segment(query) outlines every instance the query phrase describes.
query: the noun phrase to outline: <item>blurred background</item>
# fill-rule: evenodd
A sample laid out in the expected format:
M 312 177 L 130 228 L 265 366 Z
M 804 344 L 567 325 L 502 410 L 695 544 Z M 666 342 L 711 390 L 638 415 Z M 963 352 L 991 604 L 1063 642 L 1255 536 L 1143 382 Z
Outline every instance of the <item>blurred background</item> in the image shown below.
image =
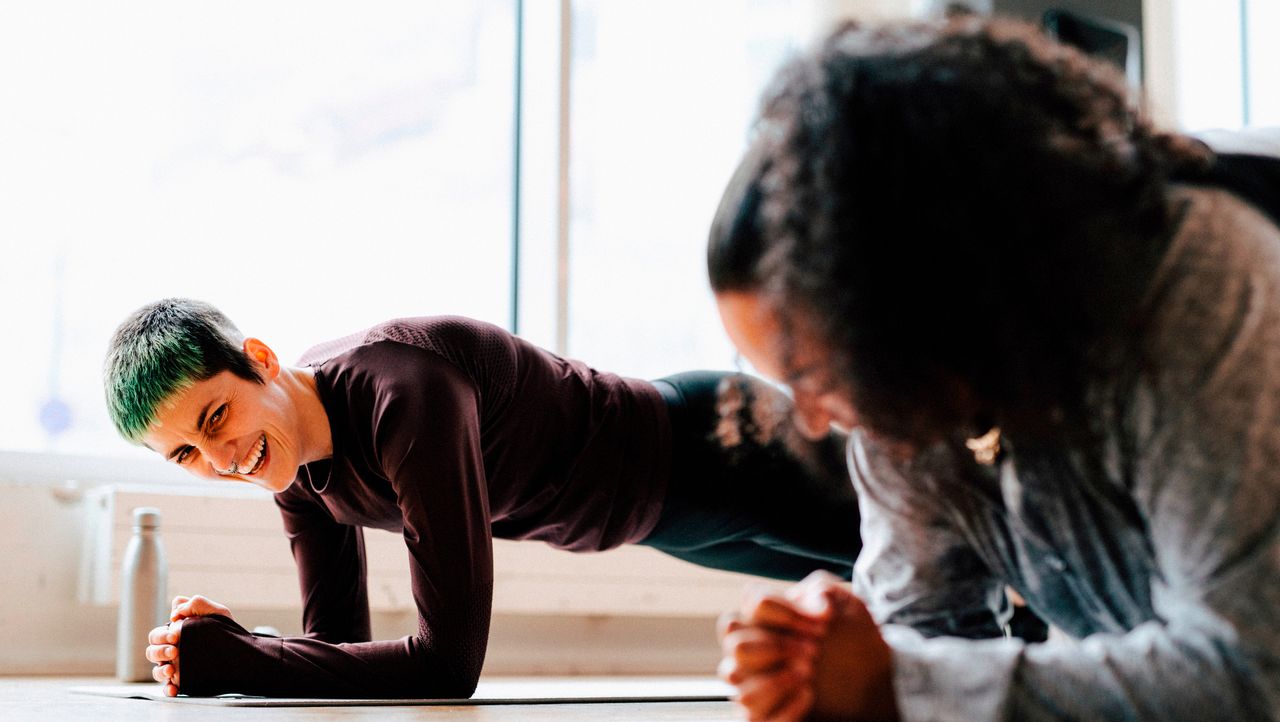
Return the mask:
M 116 437 L 105 415 L 99 373 L 113 327 L 135 307 L 168 295 L 192 296 L 211 302 L 289 361 L 312 344 L 397 316 L 458 313 L 496 323 L 552 350 L 620 374 L 649 378 L 692 368 L 731 368 L 735 362 L 706 286 L 702 255 L 706 230 L 724 184 L 744 148 L 758 99 L 775 68 L 840 18 L 926 17 L 965 11 L 1010 13 L 1031 19 L 1123 67 L 1160 124 L 1189 131 L 1280 124 L 1280 31 L 1280 4 L 1270 0 L 997 0 L 963 3 L 910 0 L 503 0 L 326 2 L 102 3 L 56 0 L 0 7 L 0 333 L 6 352 L 0 355 L 0 546 L 7 560 L 0 570 L 0 673 L 110 670 L 114 635 L 111 598 L 84 587 L 98 539 L 87 533 L 86 493 L 119 483 L 215 495 L 223 492 L 191 483 Z M 570 637 L 588 649 L 649 645 L 632 660 L 640 671 L 708 671 L 715 655 L 707 619 L 723 597 L 653 615 L 638 607 L 498 609 L 490 667 L 506 671 L 585 671 L 624 663 L 569 647 L 548 656 L 546 640 Z M 378 622 L 389 637 L 413 631 L 411 609 L 385 603 Z M 263 624 L 298 625 L 292 604 L 262 604 Z

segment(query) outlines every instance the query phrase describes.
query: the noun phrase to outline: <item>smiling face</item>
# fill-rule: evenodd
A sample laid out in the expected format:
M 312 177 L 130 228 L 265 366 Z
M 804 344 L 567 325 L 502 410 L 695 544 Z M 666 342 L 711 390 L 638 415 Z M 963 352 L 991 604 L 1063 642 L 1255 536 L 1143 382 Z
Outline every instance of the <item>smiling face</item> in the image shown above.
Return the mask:
M 177 392 L 160 405 L 154 421 L 142 438 L 145 445 L 200 478 L 234 480 L 252 483 L 273 492 L 280 492 L 291 486 L 300 465 L 312 460 L 306 447 L 307 421 L 299 410 L 296 391 L 268 348 L 257 349 L 250 338 L 245 346 L 262 374 L 263 384 L 224 371 Z
M 759 294 L 750 292 L 723 292 L 716 295 L 716 299 L 722 322 L 730 339 L 741 354 L 761 373 L 785 385 L 790 389 L 795 405 L 793 415 L 798 429 L 808 438 L 819 439 L 826 435 L 832 426 L 848 431 L 858 425 L 858 416 L 845 389 L 832 375 L 828 356 L 801 328 L 787 335 L 776 313 Z

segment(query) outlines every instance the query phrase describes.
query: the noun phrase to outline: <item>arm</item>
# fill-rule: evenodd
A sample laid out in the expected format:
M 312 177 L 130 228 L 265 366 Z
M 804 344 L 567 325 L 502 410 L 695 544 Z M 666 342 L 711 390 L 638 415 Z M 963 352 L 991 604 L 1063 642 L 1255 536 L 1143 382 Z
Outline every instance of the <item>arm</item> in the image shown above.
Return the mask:
M 941 636 L 980 639 L 1001 637 L 1008 606 L 1003 581 L 984 561 L 957 521 L 956 506 L 976 493 L 969 483 L 956 484 L 946 473 L 954 450 L 942 445 L 926 449 L 908 462 L 880 451 L 859 431 L 849 441 L 849 467 L 859 499 L 863 548 L 855 566 L 854 589 L 881 622 L 909 626 L 928 638 Z
M 181 691 L 188 694 L 215 694 L 231 691 L 272 696 L 363 697 L 468 697 L 474 690 L 485 654 L 492 597 L 492 565 L 487 490 L 479 437 L 478 390 L 452 366 L 439 360 L 415 366 L 414 378 L 381 386 L 369 409 L 351 409 L 374 420 L 371 432 L 372 456 L 390 482 L 402 515 L 419 621 L 417 633 L 399 640 L 333 644 L 319 639 L 254 637 L 224 617 L 200 617 L 185 622 L 182 643 L 200 651 L 199 655 L 182 656 Z
M 990 719 L 1015 720 L 1098 719 L 1137 720 L 1204 720 L 1275 719 L 1277 702 L 1274 611 L 1278 597 L 1275 586 L 1277 549 L 1273 540 L 1262 549 L 1231 543 L 1194 519 L 1199 511 L 1187 510 L 1179 521 L 1156 517 L 1152 527 L 1165 539 L 1158 552 L 1168 584 L 1156 588 L 1156 610 L 1164 620 L 1145 623 L 1123 634 L 1096 634 L 1078 642 L 1057 641 L 1028 645 L 1015 640 L 970 641 L 952 638 L 929 639 L 909 627 L 889 624 L 881 631 L 893 650 L 894 686 L 903 719 Z M 1216 546 L 1223 554 L 1221 566 L 1196 556 Z
M 999 638 L 1007 606 L 1003 581 L 984 563 L 956 520 L 951 505 L 970 490 L 954 487 L 945 473 L 952 450 L 940 444 L 908 462 L 879 451 L 862 433 L 855 433 L 850 446 L 850 468 L 859 497 L 864 548 L 855 566 L 854 589 L 883 626 L 865 631 L 866 636 L 882 636 L 890 647 L 890 677 L 898 716 L 903 720 L 1002 720 L 1002 697 L 987 691 L 1001 686 L 1021 646 L 1015 641 Z M 848 675 L 863 674 L 839 649 L 829 649 L 823 659 Z M 930 655 L 943 647 L 951 651 L 954 668 L 936 668 Z M 834 646 L 838 640 L 827 640 L 824 646 Z M 827 674 L 828 683 L 837 675 Z
M 300 481 L 275 497 L 298 570 L 302 597 L 304 632 L 306 637 L 333 643 L 371 641 L 363 532 L 361 528 L 335 522 L 318 501 L 310 498 L 311 490 L 300 487 Z
M 1257 396 L 1206 389 L 1198 401 L 1204 406 L 1154 427 L 1137 476 L 1146 480 L 1137 494 L 1149 526 L 1160 577 L 1152 591 L 1159 620 L 1145 623 L 1125 633 L 1096 634 L 1078 642 L 1055 642 L 1027 645 L 1015 640 L 970 641 L 948 637 L 932 639 L 931 609 L 943 607 L 951 596 L 927 563 L 946 527 L 911 522 L 904 509 L 878 503 L 874 493 L 864 498 L 864 522 L 897 539 L 893 554 L 876 549 L 860 562 L 872 606 L 891 622 L 881 629 L 892 650 L 894 690 L 903 720 L 1048 720 L 1053 719 L 1204 720 L 1275 719 L 1277 706 L 1277 651 L 1280 645 L 1273 614 L 1280 599 L 1280 531 L 1277 527 L 1275 475 L 1274 452 L 1278 423 L 1271 417 L 1260 434 L 1243 409 L 1217 408 L 1223 400 L 1258 400 Z M 885 468 L 871 469 L 864 458 L 858 466 L 859 489 L 880 487 Z M 1206 444 L 1205 437 L 1236 423 L 1243 426 L 1224 443 Z

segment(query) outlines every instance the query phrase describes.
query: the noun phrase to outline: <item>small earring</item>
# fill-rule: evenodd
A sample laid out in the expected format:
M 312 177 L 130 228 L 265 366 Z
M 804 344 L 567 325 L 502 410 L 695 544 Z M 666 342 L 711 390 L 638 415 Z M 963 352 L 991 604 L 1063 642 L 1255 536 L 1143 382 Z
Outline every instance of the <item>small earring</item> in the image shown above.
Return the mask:
M 1001 432 L 999 427 L 992 427 L 989 431 L 980 436 L 965 440 L 965 445 L 973 454 L 976 462 L 981 465 L 994 465 L 1001 452 Z

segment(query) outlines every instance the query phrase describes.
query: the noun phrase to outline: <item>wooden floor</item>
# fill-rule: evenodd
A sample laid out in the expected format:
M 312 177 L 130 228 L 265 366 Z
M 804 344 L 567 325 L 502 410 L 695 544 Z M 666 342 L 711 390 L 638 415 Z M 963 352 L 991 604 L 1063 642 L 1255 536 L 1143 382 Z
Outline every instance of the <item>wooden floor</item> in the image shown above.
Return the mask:
M 0 677 L 0 718 L 7 722 L 81 720 L 96 722 L 133 722 L 137 720 L 233 720 L 237 722 L 258 722 L 262 720 L 449 720 L 457 722 L 573 722 L 585 720 L 734 722 L 738 719 L 730 702 L 627 703 L 496 705 L 452 707 L 396 707 L 226 708 L 130 699 L 116 699 L 75 694 L 68 691 L 71 687 L 115 684 L 110 678 L 74 677 Z

